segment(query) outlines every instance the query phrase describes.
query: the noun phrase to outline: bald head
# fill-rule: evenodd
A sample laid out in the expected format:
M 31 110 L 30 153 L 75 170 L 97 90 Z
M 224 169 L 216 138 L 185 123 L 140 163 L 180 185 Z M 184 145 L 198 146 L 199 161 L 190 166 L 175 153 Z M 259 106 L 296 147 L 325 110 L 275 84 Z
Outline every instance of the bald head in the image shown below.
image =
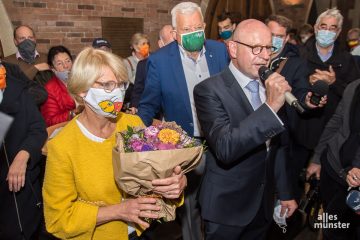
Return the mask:
M 161 29 L 159 33 L 159 39 L 158 44 L 160 48 L 170 43 L 174 40 L 172 32 L 173 32 L 173 27 L 170 25 L 164 25 Z
M 265 37 L 269 36 L 270 38 L 270 43 L 271 41 L 271 32 L 269 28 L 262 22 L 255 19 L 248 19 L 239 23 L 235 30 L 234 35 L 234 40 L 242 41 L 246 41 L 248 39 L 252 39 L 260 35 L 263 37 Z
M 257 20 L 253 19 L 247 19 L 238 24 L 234 33 L 233 37 L 233 41 L 229 41 L 229 53 L 232 59 L 232 62 L 237 69 L 245 75 L 252 79 L 258 78 L 258 71 L 260 67 L 264 65 L 268 65 L 270 58 L 272 46 L 271 32 L 269 28 L 263 23 Z

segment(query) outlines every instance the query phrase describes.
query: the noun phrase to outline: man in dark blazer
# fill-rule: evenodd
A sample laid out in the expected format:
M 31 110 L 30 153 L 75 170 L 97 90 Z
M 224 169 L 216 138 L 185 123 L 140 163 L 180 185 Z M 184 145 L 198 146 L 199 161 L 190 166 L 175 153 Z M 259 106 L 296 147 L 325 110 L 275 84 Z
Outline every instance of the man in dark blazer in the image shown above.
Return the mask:
M 197 113 L 201 127 L 208 145 L 206 170 L 200 187 L 199 200 L 201 207 L 201 213 L 205 223 L 205 240 L 220 239 L 232 240 L 247 239 L 264 239 L 271 220 L 273 210 L 275 163 L 277 167 L 278 197 L 281 201 L 281 216 L 287 211 L 287 217 L 291 216 L 297 206 L 290 193 L 285 168 L 286 151 L 283 147 L 276 152 L 277 140 L 276 136 L 284 131 L 284 126 L 276 113 L 283 106 L 285 99 L 284 94 L 291 89 L 284 77 L 276 73 L 271 74 L 265 82 L 265 87 L 259 80 L 258 71 L 260 67 L 268 64 L 273 49 L 271 39 L 271 32 L 265 24 L 257 20 L 249 19 L 240 23 L 234 33 L 233 40 L 229 42 L 229 53 L 232 59 L 230 66 L 220 73 L 198 84 L 194 90 L 194 96 Z
M 2 63 L 6 70 L 6 89 L 0 89 L 3 93 L 3 99 L 0 104 L 0 111 L 10 116 L 14 119 L 12 124 L 5 137 L 3 144 L 0 145 L 0 239 L 12 239 L 16 240 L 25 239 L 35 239 L 35 235 L 40 226 L 43 213 L 41 205 L 42 201 L 41 192 L 40 172 L 41 168 L 41 149 L 47 138 L 46 125 L 31 95 L 27 92 L 26 85 L 27 79 L 18 66 L 6 63 Z
M 205 40 L 204 31 L 205 25 L 200 7 L 196 4 L 191 2 L 182 2 L 175 6 L 171 11 L 173 22 L 175 41 L 160 49 L 148 58 L 148 69 L 145 87 L 138 109 L 138 114 L 146 125 L 151 125 L 154 117 L 161 108 L 166 121 L 176 121 L 189 135 L 197 137 L 202 137 L 198 123 L 193 98 L 193 87 L 198 83 L 212 75 L 218 73 L 226 67 L 228 63 L 228 55 L 224 44 L 210 40 Z M 202 240 L 201 223 L 200 216 L 196 206 L 195 196 L 200 182 L 201 175 L 192 172 L 187 175 L 188 179 L 188 186 L 185 192 L 185 201 L 184 208 L 180 211 L 186 211 L 180 213 L 183 231 L 183 240 Z

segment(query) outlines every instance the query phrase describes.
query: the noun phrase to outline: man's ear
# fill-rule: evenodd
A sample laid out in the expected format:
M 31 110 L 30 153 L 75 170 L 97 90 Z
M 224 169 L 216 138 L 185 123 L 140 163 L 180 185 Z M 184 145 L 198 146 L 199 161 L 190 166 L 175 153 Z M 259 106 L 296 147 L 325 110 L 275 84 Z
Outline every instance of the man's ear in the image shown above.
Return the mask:
M 236 24 L 234 22 L 232 25 L 232 31 L 234 31 L 236 27 Z
M 287 43 L 290 38 L 290 35 L 288 33 L 285 38 L 284 44 Z
M 236 43 L 232 41 L 228 41 L 228 51 L 231 59 L 236 59 L 237 57 L 236 58 L 237 52 L 237 43 Z

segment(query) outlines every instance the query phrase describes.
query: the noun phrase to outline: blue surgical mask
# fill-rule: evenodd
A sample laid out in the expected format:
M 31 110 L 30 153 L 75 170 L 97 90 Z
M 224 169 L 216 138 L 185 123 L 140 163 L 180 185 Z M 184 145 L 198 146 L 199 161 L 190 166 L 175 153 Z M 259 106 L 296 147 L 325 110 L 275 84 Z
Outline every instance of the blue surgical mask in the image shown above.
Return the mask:
M 322 47 L 328 47 L 334 43 L 336 35 L 336 32 L 325 30 L 319 30 L 316 34 L 316 40 L 319 46 Z
M 277 53 L 282 49 L 284 42 L 283 38 L 275 36 L 273 36 L 272 39 L 272 44 L 275 48 L 275 49 L 274 53 Z
M 222 31 L 219 35 L 221 39 L 225 40 L 229 39 L 232 35 L 232 30 L 224 30 L 226 31 Z
M 54 72 L 57 78 L 58 78 L 65 83 L 67 83 L 68 78 L 69 74 L 69 71 L 68 70 L 62 71 L 63 72 L 57 71 L 55 70 Z

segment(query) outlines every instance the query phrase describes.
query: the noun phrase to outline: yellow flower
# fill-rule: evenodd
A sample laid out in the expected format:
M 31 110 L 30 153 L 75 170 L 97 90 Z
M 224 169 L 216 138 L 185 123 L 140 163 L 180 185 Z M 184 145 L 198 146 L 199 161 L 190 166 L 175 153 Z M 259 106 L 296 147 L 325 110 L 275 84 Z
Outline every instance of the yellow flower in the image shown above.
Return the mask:
M 180 138 L 180 134 L 176 131 L 171 129 L 163 129 L 158 133 L 158 137 L 160 141 L 167 144 L 170 143 L 175 145 L 176 144 L 177 144 Z

